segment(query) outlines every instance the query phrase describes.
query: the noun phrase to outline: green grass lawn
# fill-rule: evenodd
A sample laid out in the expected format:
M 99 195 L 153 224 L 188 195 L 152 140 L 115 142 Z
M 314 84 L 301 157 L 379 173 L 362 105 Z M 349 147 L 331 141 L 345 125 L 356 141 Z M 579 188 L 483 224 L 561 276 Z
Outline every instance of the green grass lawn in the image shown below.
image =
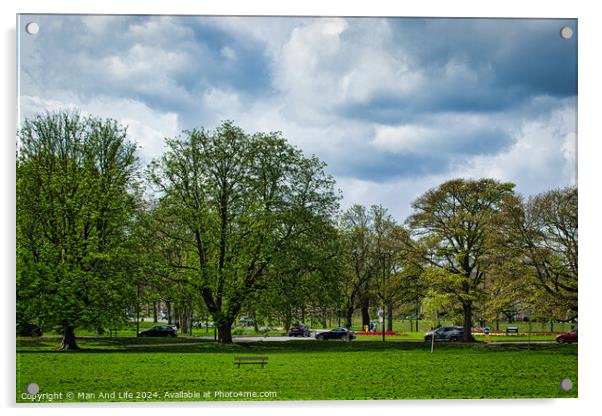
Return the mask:
M 81 352 L 56 352 L 57 339 L 21 339 L 17 339 L 17 402 L 29 402 L 21 396 L 30 382 L 40 385 L 39 393 L 62 393 L 65 402 L 68 392 L 88 394 L 77 401 L 203 400 L 260 400 L 264 398 L 226 398 L 219 392 L 275 392 L 277 396 L 269 400 L 393 399 L 549 397 L 577 397 L 577 345 L 534 345 L 528 350 L 526 345 L 498 346 L 451 344 L 437 344 L 433 355 L 423 343 L 389 342 L 314 342 L 300 341 L 223 345 L 186 338 L 171 339 L 103 338 L 80 340 Z M 238 369 L 233 363 L 234 357 L 241 355 L 258 355 L 270 357 L 266 368 L 249 364 Z M 574 388 L 567 392 L 560 389 L 560 381 L 566 378 L 573 380 Z M 180 391 L 197 393 L 197 397 L 177 397 Z M 104 398 L 99 397 L 101 392 L 108 393 Z

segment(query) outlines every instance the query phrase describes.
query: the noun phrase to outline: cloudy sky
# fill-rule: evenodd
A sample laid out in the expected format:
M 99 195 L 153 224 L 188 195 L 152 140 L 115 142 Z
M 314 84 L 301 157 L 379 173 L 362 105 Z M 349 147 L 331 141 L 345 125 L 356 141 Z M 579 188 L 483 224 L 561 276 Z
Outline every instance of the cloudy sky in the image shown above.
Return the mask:
M 365 18 L 70 16 L 22 16 L 19 21 L 19 91 L 21 119 L 35 112 L 68 108 L 115 119 L 128 126 L 131 137 L 140 144 L 142 162 L 147 162 L 163 153 L 163 137 L 173 137 L 182 130 L 197 127 L 214 128 L 224 119 L 232 120 L 247 131 L 280 131 L 293 144 L 325 161 L 344 195 L 343 208 L 355 203 L 384 205 L 401 222 L 411 213 L 411 200 L 448 179 L 488 177 L 514 182 L 524 196 L 576 182 L 577 29 L 576 20 Z M 41 28 L 36 36 L 24 33 L 26 23 L 36 21 Z M 570 26 L 576 34 L 569 40 L 559 37 L 561 27 Z

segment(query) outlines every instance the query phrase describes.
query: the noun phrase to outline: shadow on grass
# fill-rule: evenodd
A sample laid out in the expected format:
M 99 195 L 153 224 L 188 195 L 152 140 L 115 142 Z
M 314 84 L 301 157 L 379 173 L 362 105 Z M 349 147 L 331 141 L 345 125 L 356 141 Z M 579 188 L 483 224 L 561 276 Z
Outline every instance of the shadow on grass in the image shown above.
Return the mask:
M 430 350 L 430 345 L 418 342 L 393 341 L 389 342 L 359 341 L 348 342 L 340 341 L 270 341 L 242 342 L 230 344 L 220 344 L 209 340 L 190 338 L 147 338 L 125 337 L 116 338 L 100 337 L 94 338 L 77 339 L 81 350 L 71 351 L 62 351 L 57 349 L 60 342 L 56 339 L 32 338 L 17 338 L 17 353 L 57 353 L 68 354 L 91 353 L 125 353 L 129 354 L 152 353 L 227 353 L 260 354 L 334 352 L 341 353 L 391 351 L 423 351 L 427 354 Z M 434 353 L 451 352 L 457 351 L 477 353 L 489 353 L 515 351 L 522 351 L 526 353 L 533 351 L 577 355 L 577 345 L 535 344 L 530 346 L 525 344 L 489 345 L 478 343 L 447 343 L 436 344 Z

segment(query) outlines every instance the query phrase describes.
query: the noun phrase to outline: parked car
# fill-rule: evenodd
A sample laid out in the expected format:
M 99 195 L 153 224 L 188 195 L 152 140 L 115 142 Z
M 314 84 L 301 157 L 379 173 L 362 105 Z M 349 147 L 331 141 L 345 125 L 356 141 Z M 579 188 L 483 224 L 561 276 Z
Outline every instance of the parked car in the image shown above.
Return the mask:
M 329 331 L 321 332 L 316 335 L 316 339 L 319 340 L 341 339 L 350 341 L 356 338 L 356 334 L 354 332 L 342 327 L 338 327 Z
M 42 332 L 41 328 L 37 325 L 32 323 L 18 323 L 16 326 L 16 332 L 18 336 L 29 337 L 38 337 L 42 336 Z
M 304 337 L 308 337 L 309 335 L 309 329 L 303 324 L 295 324 L 289 329 L 288 336 L 291 337 L 300 337 L 298 336 Z
M 462 340 L 464 335 L 464 331 L 463 327 L 459 326 L 452 326 L 448 327 L 442 327 L 426 333 L 424 336 L 424 341 L 430 343 L 434 334 L 434 341 L 457 341 Z
M 556 339 L 556 343 L 569 343 L 578 342 L 578 330 L 574 329 L 574 330 L 557 335 Z
M 239 321 L 239 326 L 243 327 L 252 326 L 254 325 L 254 321 L 252 318 L 246 317 L 242 317 Z
M 147 330 L 140 332 L 138 336 L 143 337 L 177 337 L 177 329 L 175 326 L 165 325 L 161 326 L 154 326 Z

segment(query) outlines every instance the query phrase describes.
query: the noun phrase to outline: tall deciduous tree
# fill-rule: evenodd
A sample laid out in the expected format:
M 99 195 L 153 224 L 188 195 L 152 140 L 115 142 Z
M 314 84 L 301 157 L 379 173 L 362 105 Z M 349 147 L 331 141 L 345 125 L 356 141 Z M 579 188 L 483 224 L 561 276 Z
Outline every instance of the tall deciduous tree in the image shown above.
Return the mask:
M 75 328 L 80 326 L 97 327 L 125 319 L 130 287 L 128 277 L 132 272 L 133 264 L 129 249 L 130 245 L 128 230 L 136 205 L 135 179 L 137 166 L 136 147 L 128 138 L 125 130 L 114 121 L 82 116 L 75 113 L 59 112 L 54 114 L 37 115 L 24 121 L 19 136 L 17 160 L 17 308 L 19 320 L 36 320 L 45 326 L 59 326 L 63 332 L 62 349 L 76 349 Z
M 431 271 L 424 275 L 429 278 L 430 286 L 442 293 L 452 295 L 462 308 L 465 341 L 473 340 L 471 333 L 473 309 L 474 302 L 481 297 L 487 259 L 495 250 L 494 237 L 505 217 L 502 213 L 503 207 L 514 197 L 513 184 L 500 182 L 490 179 L 470 180 L 456 179 L 444 183 L 437 188 L 430 190 L 413 202 L 414 213 L 407 221 L 421 247 L 424 259 L 431 266 Z
M 316 218 L 313 225 L 305 235 L 300 236 L 285 249 L 275 255 L 273 266 L 266 275 L 262 289 L 251 301 L 264 316 L 280 316 L 287 331 L 291 323 L 298 322 L 305 323 L 310 314 L 315 316 L 318 311 L 326 309 L 331 310 L 337 308 L 340 294 L 340 286 L 338 282 L 341 268 L 340 259 L 340 244 L 338 240 L 338 233 L 333 224 L 323 222 L 323 219 Z
M 207 307 L 218 327 L 219 342 L 231 343 L 231 325 L 250 295 L 261 288 L 266 275 L 277 275 L 274 264 L 278 254 L 286 250 L 303 236 L 311 235 L 317 217 L 326 222 L 338 208 L 338 197 L 333 189 L 334 180 L 324 172 L 324 164 L 315 157 L 307 158 L 297 149 L 293 147 L 278 133 L 248 135 L 230 122 L 225 122 L 214 131 L 196 130 L 186 132 L 179 138 L 167 140 L 167 151 L 161 159 L 153 163 L 149 172 L 149 180 L 158 188 L 170 217 L 186 230 L 188 247 L 195 259 L 182 266 L 192 271 L 193 284 L 198 288 Z
M 578 187 L 568 187 L 568 188 L 552 190 L 532 197 L 525 202 L 517 202 L 509 211 L 509 215 L 512 219 L 510 232 L 514 246 L 523 251 L 522 259 L 527 267 L 527 275 L 532 278 L 534 308 L 554 319 L 571 319 L 577 316 L 578 308 Z
M 410 237 L 406 229 L 397 224 L 386 208 L 375 204 L 368 209 L 360 205 L 354 205 L 341 215 L 340 225 L 343 244 L 343 276 L 342 283 L 344 288 L 346 325 L 351 326 L 352 315 L 358 306 L 362 309 L 362 325 L 367 325 L 370 320 L 368 309 L 370 303 L 378 302 L 387 316 L 389 330 L 392 330 L 392 313 L 396 303 L 409 299 L 410 288 L 415 286 L 412 281 L 417 276 L 416 269 L 408 255 L 406 240 Z
M 409 235 L 406 229 L 396 223 L 394 219 L 385 208 L 379 205 L 373 205 L 371 209 L 373 220 L 372 232 L 374 236 L 374 248 L 373 255 L 375 266 L 374 286 L 378 297 L 382 304 L 387 323 L 387 327 L 382 330 L 393 331 L 393 310 L 397 303 L 403 300 L 407 300 L 411 290 L 414 286 L 412 280 L 416 275 L 412 273 L 414 269 L 406 248 Z
M 341 237 L 343 245 L 343 262 L 345 266 L 342 276 L 342 281 L 344 297 L 345 326 L 349 329 L 352 325 L 352 316 L 361 299 L 368 299 L 377 270 L 377 265 L 374 254 L 375 248 L 375 242 L 373 230 L 373 214 L 362 205 L 353 205 L 342 214 L 340 221 Z

